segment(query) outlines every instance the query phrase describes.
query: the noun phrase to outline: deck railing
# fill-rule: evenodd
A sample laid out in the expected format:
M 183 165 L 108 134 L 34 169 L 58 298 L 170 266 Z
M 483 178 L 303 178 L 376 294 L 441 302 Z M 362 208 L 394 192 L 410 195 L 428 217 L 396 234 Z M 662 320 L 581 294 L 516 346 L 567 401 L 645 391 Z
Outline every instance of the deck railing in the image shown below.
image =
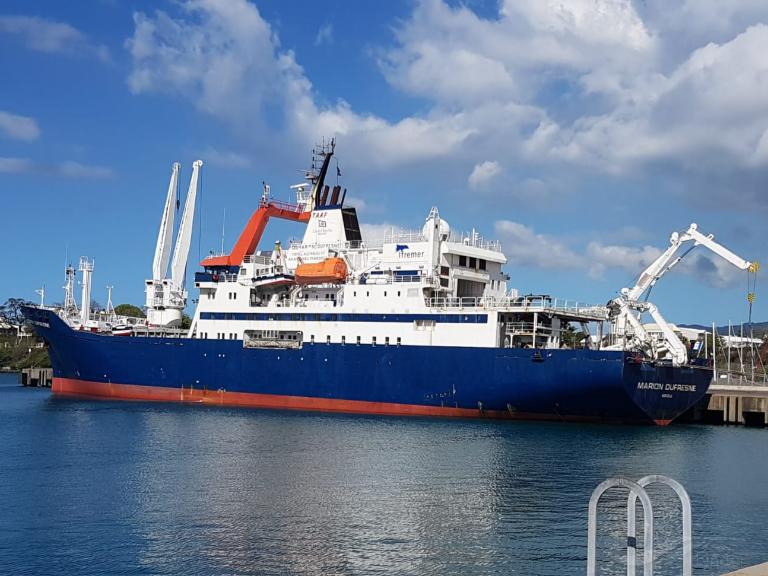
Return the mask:
M 583 315 L 599 318 L 607 318 L 607 308 L 599 305 L 592 305 L 570 300 L 553 299 L 545 296 L 523 296 L 521 297 L 467 297 L 429 298 L 425 300 L 427 306 L 433 308 L 463 308 L 468 307 L 491 308 L 512 308 L 524 311 L 550 311 Z

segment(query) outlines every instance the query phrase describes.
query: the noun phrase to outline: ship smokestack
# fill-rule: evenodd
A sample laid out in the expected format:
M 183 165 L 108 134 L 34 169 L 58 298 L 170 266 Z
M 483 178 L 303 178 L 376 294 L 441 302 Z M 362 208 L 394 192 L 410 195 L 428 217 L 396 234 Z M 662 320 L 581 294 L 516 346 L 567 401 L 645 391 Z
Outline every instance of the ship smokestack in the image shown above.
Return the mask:
M 347 189 L 345 188 L 342 195 L 341 199 L 340 204 L 341 205 L 343 206 L 345 199 L 347 191 Z
M 333 188 L 332 196 L 331 199 L 330 204 L 334 206 L 338 204 L 339 197 L 341 190 L 341 186 L 336 184 Z
M 325 185 L 323 189 L 320 205 L 322 206 L 326 206 L 328 198 L 329 192 L 329 186 Z

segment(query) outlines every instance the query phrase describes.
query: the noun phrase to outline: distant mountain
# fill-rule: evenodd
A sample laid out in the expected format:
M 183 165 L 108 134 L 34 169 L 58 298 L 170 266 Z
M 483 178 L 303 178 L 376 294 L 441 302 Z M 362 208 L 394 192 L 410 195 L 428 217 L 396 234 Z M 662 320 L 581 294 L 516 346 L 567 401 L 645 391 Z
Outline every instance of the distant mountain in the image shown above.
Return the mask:
M 768 334 L 768 321 L 762 322 L 752 322 L 751 327 L 755 337 L 762 337 Z M 712 327 L 698 324 L 677 324 L 680 327 L 711 331 Z M 728 335 L 728 326 L 716 326 L 717 333 L 721 335 Z M 731 330 L 733 335 L 740 335 L 741 328 L 741 324 L 733 324 Z M 749 325 L 745 323 L 744 326 L 744 335 L 748 336 Z

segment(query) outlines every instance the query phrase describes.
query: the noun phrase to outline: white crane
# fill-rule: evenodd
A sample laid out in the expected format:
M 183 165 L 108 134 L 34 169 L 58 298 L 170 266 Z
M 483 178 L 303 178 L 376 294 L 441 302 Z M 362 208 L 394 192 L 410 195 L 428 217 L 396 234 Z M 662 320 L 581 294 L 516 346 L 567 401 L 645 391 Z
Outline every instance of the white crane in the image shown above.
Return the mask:
M 639 299 L 652 288 L 659 279 L 677 264 L 695 247 L 701 245 L 706 247 L 738 268 L 744 270 L 754 270 L 755 266 L 716 242 L 713 235 L 705 235 L 698 231 L 697 225 L 693 222 L 685 232 L 673 232 L 670 238 L 670 246 L 651 264 L 642 272 L 634 286 L 621 289 L 621 296 L 608 303 L 618 336 L 623 339 L 621 346 L 640 349 L 650 353 L 652 357 L 659 358 L 663 352 L 669 352 L 673 364 L 682 365 L 688 362 L 687 349 L 668 322 L 663 317 L 654 304 Z M 646 312 L 650 314 L 662 332 L 662 340 L 658 343 L 651 338 L 640 321 L 640 316 Z M 688 242 L 694 242 L 687 251 L 678 255 L 679 249 Z M 631 339 L 627 333 L 627 324 L 631 325 L 632 329 Z
M 193 170 L 173 251 L 170 268 L 170 277 L 167 276 L 173 229 L 173 212 L 177 199 L 179 163 L 174 163 L 163 215 L 160 226 L 153 264 L 153 278 L 146 281 L 146 294 L 147 320 L 150 325 L 177 327 L 181 324 L 182 315 L 187 301 L 187 293 L 185 285 L 185 275 L 191 242 L 197 192 L 202 161 L 198 160 L 193 163 Z
M 153 273 L 152 278 L 156 280 L 162 280 L 165 276 L 167 271 L 172 244 L 175 209 L 177 203 L 178 187 L 178 176 L 180 164 L 177 162 L 172 165 L 172 172 L 167 194 L 163 215 L 161 220 L 153 263 Z

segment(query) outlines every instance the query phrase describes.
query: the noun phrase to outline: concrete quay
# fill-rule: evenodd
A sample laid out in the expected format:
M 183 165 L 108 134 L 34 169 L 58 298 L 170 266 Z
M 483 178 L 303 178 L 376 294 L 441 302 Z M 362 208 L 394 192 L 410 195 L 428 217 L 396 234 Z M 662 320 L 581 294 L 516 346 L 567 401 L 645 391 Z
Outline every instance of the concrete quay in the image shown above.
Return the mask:
M 713 380 L 707 394 L 706 406 L 701 406 L 694 418 L 698 421 L 714 424 L 738 424 L 761 427 L 768 425 L 768 381 L 761 379 L 754 382 L 743 377 L 723 377 Z
M 23 386 L 34 387 L 52 387 L 53 371 L 51 368 L 27 368 L 22 370 L 21 375 L 21 382 Z
M 742 569 L 723 575 L 724 576 L 768 576 L 768 562 L 762 564 Z

